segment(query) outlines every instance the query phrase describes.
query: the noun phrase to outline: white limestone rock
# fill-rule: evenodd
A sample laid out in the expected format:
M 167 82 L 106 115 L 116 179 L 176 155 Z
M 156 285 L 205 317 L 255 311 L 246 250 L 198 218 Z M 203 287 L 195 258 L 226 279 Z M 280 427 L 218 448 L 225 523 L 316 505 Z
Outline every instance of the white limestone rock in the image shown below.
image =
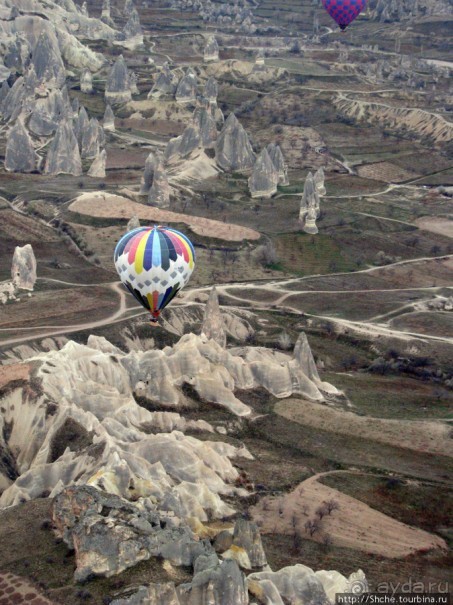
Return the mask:
M 94 160 L 88 172 L 88 176 L 95 178 L 105 178 L 106 174 L 106 150 L 104 149 L 98 152 L 98 154 Z
M 249 591 L 253 594 L 258 594 L 265 591 L 268 593 L 265 598 L 269 599 L 272 593 L 276 595 L 275 590 L 276 589 L 283 602 L 283 598 L 291 605 L 297 605 L 302 602 L 305 605 L 331 605 L 321 581 L 309 567 L 301 564 L 298 564 L 293 566 L 284 568 L 277 572 L 265 571 L 250 574 L 247 578 L 247 583 Z M 262 581 L 267 581 L 265 585 L 261 586 Z
M 93 80 L 91 72 L 92 71 L 86 70 L 81 74 L 80 81 L 80 90 L 84 93 L 88 94 L 92 94 L 93 92 Z
M 288 174 L 287 175 L 288 169 L 281 150 L 280 146 L 272 143 L 267 146 L 267 150 L 270 157 L 278 174 L 279 180 L 279 184 L 283 186 L 289 185 Z
M 100 143 L 100 126 L 96 118 L 92 118 L 88 125 L 82 133 L 81 138 L 81 157 L 84 159 L 92 159 L 97 157 L 99 153 Z
M 212 104 L 216 104 L 218 95 L 218 84 L 216 79 L 212 75 L 207 81 L 205 85 L 204 91 L 204 95 L 207 100 Z
M 143 175 L 141 181 L 140 190 L 140 194 L 144 195 L 148 194 L 152 185 L 153 181 L 155 165 L 163 160 L 159 160 L 153 152 L 150 152 L 145 162 L 145 166 Z
M 161 159 L 160 158 L 154 166 L 153 181 L 148 194 L 148 203 L 153 206 L 156 206 L 160 208 L 168 208 L 170 205 L 170 197 L 171 189 L 168 180 L 167 174 Z
M 43 31 L 39 37 L 33 52 L 32 61 L 38 80 L 45 83 L 54 84 L 59 87 L 64 84 L 66 77 L 66 73 L 57 38 L 50 28 L 47 32 Z
M 319 216 L 320 212 L 320 201 L 312 173 L 308 172 L 304 186 L 304 191 L 301 199 L 299 217 L 299 221 L 302 225 L 305 232 L 312 234 L 319 233 L 316 224 L 316 220 Z
M 219 166 L 227 172 L 246 170 L 252 168 L 255 162 L 255 156 L 248 135 L 233 113 L 231 113 L 228 117 L 222 130 L 217 139 L 215 148 L 216 152 L 216 160 Z
M 18 119 L 15 125 L 8 134 L 6 146 L 5 159 L 5 169 L 10 172 L 17 172 L 28 173 L 37 170 L 40 159 L 34 148 L 33 143 L 29 134 L 26 129 L 22 120 Z
M 263 149 L 257 158 L 251 175 L 248 182 L 250 193 L 252 198 L 269 198 L 277 192 L 277 187 L 279 180 L 279 175 L 266 149 Z
M 195 104 L 198 92 L 198 84 L 195 72 L 190 68 L 189 68 L 186 73 L 181 79 L 178 85 L 176 90 L 175 97 L 176 101 L 181 104 Z
M 215 341 L 220 347 L 225 348 L 226 346 L 226 336 L 224 326 L 224 322 L 221 310 L 220 309 L 217 291 L 214 285 L 210 292 L 208 300 L 205 306 L 203 322 L 201 331 L 207 338 Z
M 115 132 L 115 118 L 114 113 L 110 105 L 108 104 L 107 104 L 104 115 L 103 122 L 103 127 L 105 131 L 114 132 Z
M 138 81 L 135 72 L 130 72 L 129 77 L 129 84 L 131 93 L 133 96 L 136 95 L 140 94 L 140 92 L 138 86 Z
M 79 177 L 82 173 L 82 165 L 78 143 L 71 124 L 68 120 L 60 122 L 53 140 L 49 148 L 47 155 L 44 172 L 51 175 L 57 175 L 63 173 Z
M 22 247 L 16 246 L 13 257 L 12 263 L 11 274 L 13 283 L 16 288 L 33 291 L 37 277 L 36 272 L 37 265 L 35 256 L 31 244 L 27 244 Z
M 158 98 L 162 96 L 173 96 L 176 92 L 177 87 L 178 83 L 177 79 L 175 75 L 171 70 L 168 63 L 164 63 L 160 72 L 153 86 L 148 94 L 148 98 L 154 97 Z
M 136 47 L 143 44 L 143 33 L 140 21 L 139 15 L 134 6 L 128 14 L 128 20 L 123 31 L 126 41 L 134 40 L 134 47 Z
M 219 60 L 219 47 L 215 36 L 210 36 L 208 39 L 204 49 L 204 62 L 215 62 Z
M 316 172 L 313 177 L 315 185 L 316 190 L 319 196 L 321 196 L 326 195 L 326 191 L 324 181 L 325 181 L 325 177 L 323 168 L 321 166 Z
M 128 222 L 126 227 L 127 231 L 131 231 L 131 230 L 139 228 L 141 225 L 139 220 L 137 216 L 135 214 Z
M 74 121 L 74 133 L 77 138 L 80 148 L 82 147 L 82 140 L 84 133 L 88 130 L 90 125 L 90 121 L 88 115 L 84 106 L 82 105 L 79 110 L 77 118 Z
M 105 97 L 108 103 L 112 105 L 125 103 L 130 101 L 132 97 L 130 87 L 128 70 L 126 64 L 122 55 L 120 55 L 114 64 L 110 72 L 107 82 L 105 93 Z

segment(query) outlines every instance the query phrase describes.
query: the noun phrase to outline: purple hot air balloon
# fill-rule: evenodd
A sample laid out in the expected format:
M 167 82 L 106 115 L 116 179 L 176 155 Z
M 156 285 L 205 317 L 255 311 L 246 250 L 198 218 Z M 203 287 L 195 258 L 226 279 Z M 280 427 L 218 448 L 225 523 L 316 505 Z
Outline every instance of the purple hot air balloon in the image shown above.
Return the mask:
M 345 30 L 348 25 L 355 19 L 366 6 L 366 0 L 321 0 L 324 7 L 330 15 L 337 23 L 341 30 Z

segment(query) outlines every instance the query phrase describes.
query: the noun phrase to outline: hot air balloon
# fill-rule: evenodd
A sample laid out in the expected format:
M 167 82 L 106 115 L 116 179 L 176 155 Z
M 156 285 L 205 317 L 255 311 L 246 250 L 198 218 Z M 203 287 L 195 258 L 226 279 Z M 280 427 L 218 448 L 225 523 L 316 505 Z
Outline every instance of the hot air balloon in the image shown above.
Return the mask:
M 114 254 L 115 267 L 123 284 L 142 306 L 149 310 L 151 315 L 151 322 L 156 323 L 161 312 L 187 283 L 194 269 L 195 252 L 192 244 L 186 236 L 178 231 L 167 227 L 157 226 L 153 227 L 139 227 L 128 232 L 117 243 Z
M 340 27 L 340 29 L 344 31 L 349 24 L 355 19 L 366 6 L 366 0 L 321 0 L 324 7 L 330 15 L 337 23 Z

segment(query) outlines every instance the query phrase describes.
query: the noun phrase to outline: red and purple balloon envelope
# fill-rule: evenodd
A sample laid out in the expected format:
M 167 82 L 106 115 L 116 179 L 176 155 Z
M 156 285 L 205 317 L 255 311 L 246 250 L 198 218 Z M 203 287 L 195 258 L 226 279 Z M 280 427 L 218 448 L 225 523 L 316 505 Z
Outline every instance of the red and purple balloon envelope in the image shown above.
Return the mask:
M 330 15 L 337 23 L 343 31 L 354 19 L 355 19 L 366 6 L 366 0 L 321 0 L 324 7 Z

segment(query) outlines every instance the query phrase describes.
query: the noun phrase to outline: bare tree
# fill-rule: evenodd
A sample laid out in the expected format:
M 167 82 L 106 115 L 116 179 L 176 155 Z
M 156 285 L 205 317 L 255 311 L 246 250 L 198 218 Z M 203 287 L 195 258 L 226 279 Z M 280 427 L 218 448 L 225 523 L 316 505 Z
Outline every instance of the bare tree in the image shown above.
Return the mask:
M 313 519 L 315 520 L 309 520 L 305 523 L 304 528 L 307 533 L 312 537 L 320 528 L 320 523 L 318 519 Z
M 328 514 L 327 507 L 323 504 L 316 509 L 315 514 L 319 517 L 320 521 L 324 516 Z
M 340 506 L 338 501 L 334 499 L 330 499 L 330 500 L 325 501 L 324 504 L 326 510 L 326 514 L 330 515 L 334 510 L 339 510 Z

